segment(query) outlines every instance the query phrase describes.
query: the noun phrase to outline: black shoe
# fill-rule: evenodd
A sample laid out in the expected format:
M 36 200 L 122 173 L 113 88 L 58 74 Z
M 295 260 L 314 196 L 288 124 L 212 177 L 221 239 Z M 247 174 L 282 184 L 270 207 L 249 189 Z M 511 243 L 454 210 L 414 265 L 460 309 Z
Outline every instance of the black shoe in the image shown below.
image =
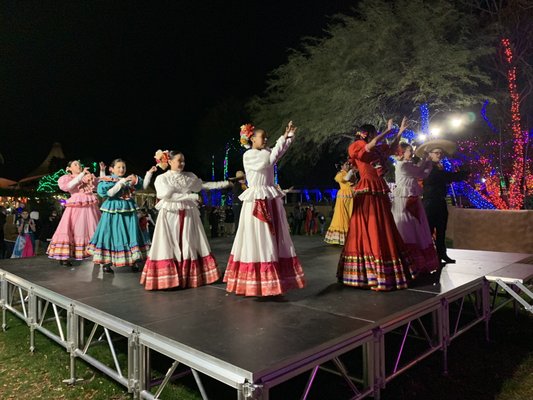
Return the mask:
M 131 265 L 131 268 L 132 272 L 139 272 L 140 269 L 139 269 L 138 265 L 134 264 L 135 265 Z
M 60 260 L 60 265 L 70 267 L 72 266 L 72 263 L 68 260 Z
M 441 258 L 442 262 L 443 262 L 447 264 L 452 264 L 456 263 L 456 260 L 452 259 L 446 255 L 442 257 Z
M 104 273 L 107 273 L 114 274 L 114 272 L 110 265 L 108 264 L 105 265 L 104 264 L 102 268 Z

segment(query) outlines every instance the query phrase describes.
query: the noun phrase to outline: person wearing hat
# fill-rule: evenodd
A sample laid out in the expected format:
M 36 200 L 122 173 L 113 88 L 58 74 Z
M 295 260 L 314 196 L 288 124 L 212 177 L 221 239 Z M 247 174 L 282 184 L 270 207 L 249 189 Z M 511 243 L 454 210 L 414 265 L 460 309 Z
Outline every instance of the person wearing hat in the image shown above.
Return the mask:
M 432 169 L 429 174 L 423 181 L 423 203 L 431 232 L 435 232 L 435 244 L 438 256 L 443 264 L 450 263 L 455 263 L 455 260 L 450 258 L 447 254 L 447 250 L 445 240 L 445 235 L 448 217 L 448 212 L 446 200 L 447 190 L 447 185 L 452 182 L 464 180 L 468 175 L 468 171 L 461 171 L 455 172 L 445 171 L 441 162 L 444 156 L 449 156 L 455 153 L 456 149 L 455 143 L 448 140 L 440 139 L 436 139 L 424 143 L 417 148 L 415 154 L 420 157 L 424 157 L 427 154 L 433 163 Z
M 241 210 L 242 206 L 242 202 L 238 197 L 247 189 L 246 180 L 246 174 L 242 171 L 237 171 L 235 177 L 227 179 L 231 182 L 233 182 L 232 191 L 232 208 L 234 219 L 234 227 L 233 232 L 236 232 L 238 228 Z

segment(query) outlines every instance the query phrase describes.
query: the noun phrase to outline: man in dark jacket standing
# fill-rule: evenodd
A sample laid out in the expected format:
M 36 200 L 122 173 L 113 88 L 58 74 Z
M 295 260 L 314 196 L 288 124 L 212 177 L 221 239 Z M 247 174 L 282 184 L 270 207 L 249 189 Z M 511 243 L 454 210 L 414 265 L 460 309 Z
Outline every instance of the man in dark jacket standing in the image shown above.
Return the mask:
M 446 199 L 447 191 L 447 185 L 452 182 L 464 180 L 468 175 L 468 171 L 463 171 L 455 172 L 445 171 L 441 163 L 442 159 L 445 155 L 452 155 L 455 151 L 455 143 L 445 140 L 435 140 L 425 143 L 417 149 L 416 154 L 421 155 L 428 153 L 430 158 L 433 163 L 433 167 L 428 177 L 423 180 L 423 204 L 432 234 L 435 230 L 435 244 L 438 256 L 442 263 L 456 263 L 447 254 L 445 239 L 445 235 L 448 217 L 448 212 Z

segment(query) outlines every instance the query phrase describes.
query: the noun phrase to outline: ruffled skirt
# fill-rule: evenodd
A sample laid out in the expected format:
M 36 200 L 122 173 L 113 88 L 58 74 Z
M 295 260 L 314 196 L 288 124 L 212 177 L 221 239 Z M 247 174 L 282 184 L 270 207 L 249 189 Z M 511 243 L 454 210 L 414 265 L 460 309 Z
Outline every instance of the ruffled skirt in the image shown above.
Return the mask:
M 396 225 L 405 244 L 409 251 L 410 257 L 413 264 L 411 268 L 416 273 L 431 272 L 439 268 L 439 260 L 434 246 L 427 219 L 421 200 L 417 197 L 401 197 L 395 196 L 392 207 L 392 212 Z
M 223 282 L 227 282 L 227 291 L 246 296 L 265 296 L 280 295 L 293 288 L 301 288 L 305 286 L 304 274 L 298 259 L 290 236 L 286 216 L 281 197 L 264 201 L 266 217 L 261 219 L 254 215 L 255 201 L 247 201 L 243 203 L 238 228 L 232 248 Z M 271 222 L 265 222 L 267 218 Z
M 337 276 L 346 285 L 367 288 L 383 291 L 407 288 L 408 281 L 413 278 L 413 273 L 410 268 L 411 262 L 408 256 L 408 251 L 396 227 L 391 211 L 391 206 L 388 194 L 361 194 L 356 196 L 354 200 L 354 208 L 344 249 L 340 257 Z
M 353 196 L 343 195 L 339 189 L 335 204 L 334 212 L 331 223 L 325 236 L 325 243 L 332 244 L 344 245 L 349 226 L 351 216 L 353 209 Z
M 166 289 L 176 287 L 196 287 L 216 282 L 220 277 L 216 261 L 212 254 L 200 219 L 199 210 L 194 208 L 172 211 L 162 208 L 159 213 L 156 224 L 151 248 L 141 276 L 140 283 L 144 285 L 146 290 Z
M 101 218 L 94 234 L 89 244 L 87 251 L 93 255 L 93 262 L 99 264 L 111 264 L 116 267 L 121 267 L 130 265 L 134 265 L 137 261 L 145 259 L 149 246 L 145 243 L 143 235 L 140 228 L 136 210 L 126 210 L 123 212 L 103 212 Z
M 88 251 L 89 242 L 96 230 L 101 214 L 98 208 L 97 202 L 90 202 L 82 203 L 78 202 L 76 206 L 68 206 L 66 207 L 56 230 L 50 241 L 47 251 L 48 257 L 57 260 L 66 260 L 70 258 L 80 260 L 91 257 Z

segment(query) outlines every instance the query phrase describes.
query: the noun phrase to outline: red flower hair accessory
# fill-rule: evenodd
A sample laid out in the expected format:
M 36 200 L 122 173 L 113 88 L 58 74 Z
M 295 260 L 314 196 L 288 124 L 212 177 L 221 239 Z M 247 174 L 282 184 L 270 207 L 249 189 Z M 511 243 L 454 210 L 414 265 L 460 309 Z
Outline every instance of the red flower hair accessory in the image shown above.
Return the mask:
M 240 127 L 240 144 L 245 147 L 248 148 L 250 147 L 249 140 L 250 142 L 250 137 L 253 135 L 255 127 L 251 124 L 245 124 Z
M 168 162 L 170 158 L 168 149 L 164 151 L 160 150 L 157 150 L 154 156 L 156 163 L 157 167 L 161 168 L 162 170 L 166 170 L 168 167 Z

